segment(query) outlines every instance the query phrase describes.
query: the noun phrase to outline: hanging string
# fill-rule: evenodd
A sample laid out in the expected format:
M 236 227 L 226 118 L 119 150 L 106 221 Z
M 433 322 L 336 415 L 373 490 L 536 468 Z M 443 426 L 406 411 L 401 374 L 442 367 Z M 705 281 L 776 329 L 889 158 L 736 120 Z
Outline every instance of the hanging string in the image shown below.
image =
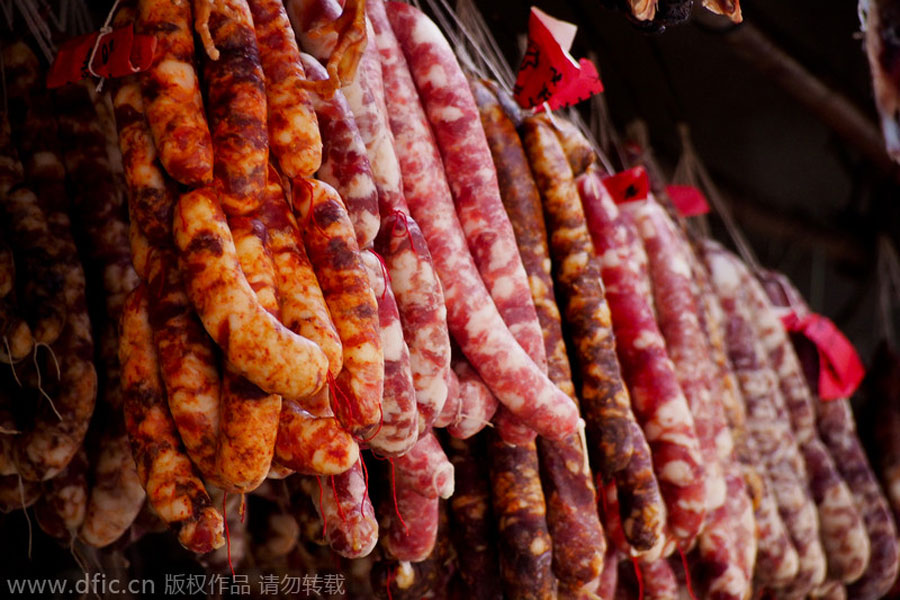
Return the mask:
M 56 54 L 56 48 L 52 40 L 52 34 L 46 22 L 41 15 L 38 4 L 30 0 L 14 0 L 15 5 L 17 6 L 24 19 L 29 30 L 32 34 L 47 62 L 52 63 Z
M 223 492 L 223 499 L 222 503 L 223 513 L 223 518 L 226 540 L 227 561 L 233 576 L 235 572 L 232 562 L 231 551 L 231 544 L 229 527 L 227 515 L 227 508 L 226 504 L 227 500 L 227 492 Z
M 637 557 L 632 556 L 631 559 L 633 566 L 638 586 L 638 600 L 644 600 L 644 584 L 642 575 Z
M 8 29 L 11 30 L 13 29 L 13 0 L 0 0 L 0 11 L 2 11 Z
M 93 69 L 92 65 L 97 51 L 104 36 L 108 35 L 113 31 L 110 24 L 120 2 L 120 0 L 115 0 L 112 7 L 107 15 L 104 25 L 100 29 L 99 34 L 96 39 L 91 53 L 88 59 L 87 66 L 89 73 L 95 77 L 99 77 L 99 81 L 96 87 L 98 94 L 102 89 L 105 79 L 96 73 Z
M 454 10 L 450 6 L 446 0 L 436 0 L 444 10 L 438 10 L 435 0 L 427 0 L 430 6 L 435 14 L 445 14 L 450 16 L 453 20 L 456 26 L 458 34 L 461 34 L 466 40 L 469 46 L 475 53 L 481 61 L 484 67 L 482 71 L 486 68 L 498 83 L 505 85 L 502 74 L 497 66 L 498 58 L 488 56 L 484 48 L 483 41 L 484 35 L 476 37 L 460 19 Z M 457 43 L 457 47 L 464 48 L 465 44 L 454 34 Z M 446 22 L 444 17 L 440 17 L 441 21 Z M 444 27 L 449 30 L 449 25 Z M 473 11 L 478 9 L 472 8 Z
M 488 67 L 492 69 L 497 82 L 509 90 L 511 90 L 517 77 L 507 61 L 485 19 L 472 0 L 457 0 L 455 13 L 464 24 L 465 30 L 471 32 L 474 38 L 473 44 L 478 51 L 486 47 L 492 59 L 488 61 Z
M 28 532 L 27 556 L 30 561 L 31 560 L 32 554 L 33 532 L 31 520 L 27 510 L 25 493 L 23 479 L 21 474 L 16 473 L 17 478 L 18 488 L 22 510 L 26 520 Z
M 694 149 L 690 136 L 689 127 L 685 124 L 679 124 L 678 129 L 684 153 L 689 153 L 693 156 L 692 163 L 693 169 L 698 181 L 711 205 L 722 221 L 738 252 L 754 274 L 760 273 L 762 269 L 756 256 L 737 223 L 726 200 L 722 197 L 703 163 L 699 158 Z

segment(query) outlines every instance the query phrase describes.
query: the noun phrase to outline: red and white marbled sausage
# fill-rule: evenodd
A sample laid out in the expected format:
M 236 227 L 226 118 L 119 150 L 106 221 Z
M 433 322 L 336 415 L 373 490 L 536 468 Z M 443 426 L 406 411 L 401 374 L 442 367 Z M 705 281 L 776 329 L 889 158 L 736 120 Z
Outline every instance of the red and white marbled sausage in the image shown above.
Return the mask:
M 599 186 L 599 175 L 594 168 L 583 174 L 582 198 L 589 228 L 600 265 L 616 341 L 616 348 L 625 381 L 631 393 L 632 407 L 653 453 L 654 468 L 668 511 L 668 527 L 672 535 L 685 550 L 691 545 L 701 529 L 706 509 L 704 467 L 692 415 L 678 381 L 674 366 L 667 353 L 664 339 L 657 325 L 652 303 L 646 257 L 633 221 L 627 212 L 619 210 L 607 193 L 586 193 L 586 185 Z
M 478 111 L 465 77 L 449 44 L 435 24 L 419 10 L 412 6 L 388 1 L 388 18 L 405 56 L 426 115 L 431 124 L 442 159 L 447 181 L 453 196 L 457 214 L 474 261 L 497 308 L 515 339 L 540 368 L 546 369 L 546 357 L 541 334 L 523 265 L 516 246 L 514 234 L 500 196 L 496 173 Z
M 459 222 L 435 142 L 398 43 L 392 34 L 381 3 L 372 1 L 367 6 L 381 57 L 385 87 L 393 92 L 386 97 L 395 144 L 403 173 L 404 192 L 414 218 L 422 228 L 443 287 L 447 308 L 449 329 L 470 361 L 477 366 L 479 373 L 500 401 L 522 420 L 542 434 L 557 439 L 575 430 L 579 416 L 570 399 L 557 389 L 515 341 L 488 293 L 473 260 Z
M 335 188 L 339 193 L 346 206 L 352 222 L 359 246 L 364 249 L 370 247 L 378 232 L 380 223 L 377 192 L 367 154 L 353 115 L 341 90 L 337 90 L 330 98 L 311 92 L 310 97 L 317 116 L 323 143 L 323 159 L 317 177 Z M 327 77 L 325 70 L 313 57 L 307 54 L 300 55 L 309 80 L 320 81 Z
M 378 257 L 371 251 L 362 252 L 362 259 L 369 277 L 370 284 L 378 304 L 378 314 L 384 360 L 384 390 L 382 398 L 382 422 L 380 430 L 367 442 L 369 447 L 381 454 L 392 456 L 404 455 L 415 444 L 419 433 L 418 428 L 419 422 L 414 385 L 410 368 L 408 348 L 404 339 L 398 310 L 394 295 L 388 283 L 385 268 Z
M 449 461 L 433 432 L 429 432 L 420 438 L 412 448 L 404 455 L 395 459 L 396 481 L 398 488 L 409 488 L 426 497 L 438 497 L 446 499 L 452 496 L 454 488 L 454 471 L 453 466 Z

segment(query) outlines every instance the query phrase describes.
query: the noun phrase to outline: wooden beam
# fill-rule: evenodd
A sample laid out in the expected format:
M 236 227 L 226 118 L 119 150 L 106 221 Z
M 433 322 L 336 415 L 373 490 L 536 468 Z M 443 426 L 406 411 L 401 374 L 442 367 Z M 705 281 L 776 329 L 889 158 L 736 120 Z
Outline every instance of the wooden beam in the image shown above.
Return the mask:
M 731 46 L 738 56 L 757 69 L 806 107 L 849 144 L 856 148 L 883 173 L 896 182 L 900 182 L 900 165 L 892 161 L 885 149 L 883 137 L 875 121 L 837 90 L 830 88 L 755 26 L 746 22 L 723 32 L 723 37 Z M 697 19 L 706 29 L 716 29 L 721 21 L 715 17 L 698 15 Z

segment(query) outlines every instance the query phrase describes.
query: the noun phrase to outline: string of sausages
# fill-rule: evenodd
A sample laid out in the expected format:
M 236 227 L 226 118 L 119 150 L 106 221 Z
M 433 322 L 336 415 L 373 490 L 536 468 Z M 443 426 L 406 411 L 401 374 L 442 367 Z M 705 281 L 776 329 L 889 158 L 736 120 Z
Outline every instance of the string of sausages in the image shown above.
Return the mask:
M 465 71 L 438 26 L 411 4 L 378 0 L 124 0 L 112 21 L 157 39 L 151 68 L 110 82 L 107 96 L 79 83 L 48 94 L 41 83 L 45 71 L 26 43 L 3 43 L 8 110 L 0 121 L 0 364 L 0 509 L 31 508 L 42 531 L 66 544 L 126 545 L 165 526 L 210 569 L 235 569 L 252 557 L 257 566 L 341 572 L 360 597 L 632 598 L 744 600 L 765 592 L 777 598 L 880 598 L 895 582 L 898 566 L 897 534 L 890 507 L 864 454 L 847 401 L 823 402 L 806 376 L 804 348 L 796 349 L 778 318 L 782 306 L 808 311 L 791 286 L 775 275 L 755 272 L 722 246 L 692 235 L 654 195 L 617 205 L 590 142 L 562 116 L 521 111 L 501 85 Z M 893 446 L 877 469 L 894 482 L 897 451 Z M 735 17 L 740 9 L 706 3 Z

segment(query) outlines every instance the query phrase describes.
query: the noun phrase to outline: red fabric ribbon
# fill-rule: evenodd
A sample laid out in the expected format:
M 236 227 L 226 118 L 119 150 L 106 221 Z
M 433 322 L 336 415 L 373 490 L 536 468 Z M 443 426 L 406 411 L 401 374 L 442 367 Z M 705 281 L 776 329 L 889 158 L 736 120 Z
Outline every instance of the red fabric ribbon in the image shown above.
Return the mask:
M 834 324 L 831 320 L 821 315 L 811 313 L 799 318 L 794 311 L 780 317 L 788 331 L 801 334 L 808 339 L 816 346 L 819 357 L 819 370 L 818 391 L 820 399 L 829 400 L 851 397 L 865 376 L 865 370 L 853 345 Z

